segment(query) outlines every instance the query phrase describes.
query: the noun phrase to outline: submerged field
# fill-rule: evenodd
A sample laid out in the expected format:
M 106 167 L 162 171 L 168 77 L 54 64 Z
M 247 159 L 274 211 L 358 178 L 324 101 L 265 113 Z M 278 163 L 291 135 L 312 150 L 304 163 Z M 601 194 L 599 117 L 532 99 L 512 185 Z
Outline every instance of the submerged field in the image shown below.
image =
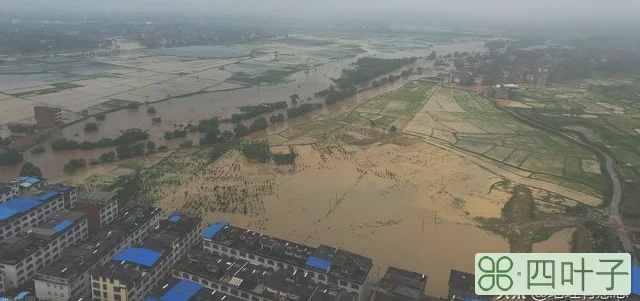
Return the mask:
M 212 157 L 216 147 L 183 148 L 138 164 L 130 162 L 104 169 L 102 173 L 84 182 L 85 188 L 102 187 L 117 180 L 112 174 L 126 172 L 139 186 L 131 201 L 135 203 L 155 203 L 167 211 L 179 210 L 195 212 L 202 215 L 207 223 L 223 219 L 239 225 L 306 244 L 331 244 L 372 257 L 378 270 L 392 265 L 423 271 L 430 276 L 429 290 L 436 295 L 446 296 L 448 271 L 453 268 L 473 272 L 473 257 L 476 252 L 500 252 L 530 249 L 562 229 L 579 227 L 581 220 L 577 218 L 565 218 L 563 223 L 524 221 L 516 226 L 530 229 L 533 235 L 514 242 L 512 232 L 504 232 L 502 226 L 511 223 L 503 208 L 519 184 L 467 157 L 446 149 L 423 138 L 401 133 L 403 128 L 409 128 L 420 113 L 438 94 L 447 89 L 428 83 L 407 86 L 365 101 L 349 102 L 327 111 L 314 111 L 302 122 L 288 120 L 290 124 L 253 137 L 268 140 L 274 153 L 287 153 L 291 147 L 298 156 L 294 165 L 280 165 L 250 161 L 237 150 L 231 150 L 220 158 Z M 528 187 L 531 213 L 543 221 L 565 217 L 566 210 L 586 201 L 568 192 L 569 196 L 539 187 Z M 556 239 L 543 246 L 547 251 L 568 252 L 570 247 L 564 240 Z

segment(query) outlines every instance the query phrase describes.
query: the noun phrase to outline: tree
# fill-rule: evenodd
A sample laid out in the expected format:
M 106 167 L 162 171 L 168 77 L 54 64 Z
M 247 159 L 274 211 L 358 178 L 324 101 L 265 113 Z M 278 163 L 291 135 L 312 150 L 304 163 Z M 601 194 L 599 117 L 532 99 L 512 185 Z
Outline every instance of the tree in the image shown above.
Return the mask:
M 266 119 L 263 117 L 259 117 L 250 125 L 249 130 L 252 132 L 262 130 L 268 127 L 268 123 Z
M 435 51 L 432 51 L 430 55 L 427 58 L 427 60 L 434 60 L 438 57 L 437 56 Z
M 152 153 L 156 150 L 156 146 L 154 142 L 152 141 L 148 141 L 146 146 L 147 152 L 148 153 Z
M 84 129 L 85 132 L 93 132 L 98 130 L 98 126 L 97 124 L 93 122 L 88 122 L 90 123 L 86 123 Z
M 127 159 L 132 157 L 132 153 L 130 148 L 129 145 L 121 145 L 116 148 L 116 152 L 119 159 Z
M 237 138 L 239 138 L 247 135 L 248 133 L 249 135 L 249 130 L 245 125 L 241 124 L 237 124 L 234 128 L 234 133 Z
M 26 162 L 22 167 L 20 172 L 19 175 L 22 176 L 29 176 L 42 177 L 42 173 L 39 167 L 29 162 Z
M 234 137 L 234 136 L 233 132 L 226 130 L 221 133 L 220 138 L 226 141 L 232 140 Z
M 0 151 L 0 166 L 12 166 L 22 162 L 23 158 L 23 154 L 17 150 L 13 149 L 9 149 L 5 151 L 4 152 Z
M 297 94 L 293 94 L 289 96 L 291 100 L 292 105 L 297 105 L 299 100 L 300 100 L 300 96 Z
M 256 160 L 263 163 L 268 162 L 271 156 L 269 143 L 266 139 L 262 141 L 250 141 L 242 144 L 240 149 L 243 155 L 249 159 Z
M 104 163 L 109 162 L 115 161 L 116 157 L 116 153 L 112 151 L 111 152 L 103 153 L 100 157 L 100 161 Z
M 149 114 L 154 114 L 156 113 L 156 109 L 154 107 L 151 107 L 147 108 L 146 112 Z

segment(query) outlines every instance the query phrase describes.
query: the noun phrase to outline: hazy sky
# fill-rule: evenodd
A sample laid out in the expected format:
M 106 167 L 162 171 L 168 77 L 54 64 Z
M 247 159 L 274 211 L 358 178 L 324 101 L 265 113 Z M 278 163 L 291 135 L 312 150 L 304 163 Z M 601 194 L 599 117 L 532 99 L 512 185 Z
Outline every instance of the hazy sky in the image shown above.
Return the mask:
M 34 9 L 54 11 L 91 11 L 95 10 L 116 12 L 123 11 L 170 12 L 191 12 L 215 14 L 220 13 L 272 13 L 325 14 L 341 13 L 346 14 L 398 14 L 404 12 L 428 16 L 441 14 L 452 15 L 480 15 L 493 18 L 542 18 L 563 16 L 576 17 L 605 16 L 614 18 L 640 16 L 640 0 L 0 0 L 1 9 Z

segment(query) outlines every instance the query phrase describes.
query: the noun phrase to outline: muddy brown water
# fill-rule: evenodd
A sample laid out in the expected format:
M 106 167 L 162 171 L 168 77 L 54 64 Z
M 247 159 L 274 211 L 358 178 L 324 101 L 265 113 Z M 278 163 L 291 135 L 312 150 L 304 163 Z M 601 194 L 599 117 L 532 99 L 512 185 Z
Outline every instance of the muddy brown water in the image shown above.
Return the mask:
M 367 49 L 367 52 L 356 57 L 330 62 L 306 71 L 302 71 L 293 75 L 291 82 L 270 86 L 255 86 L 237 90 L 212 92 L 168 100 L 148 105 L 158 110 L 154 116 L 162 118 L 162 123 L 153 125 L 144 105 L 136 110 L 126 109 L 106 114 L 106 120 L 98 122 L 99 126 L 98 132 L 84 133 L 84 124 L 95 119 L 79 122 L 65 127 L 42 145 L 48 150 L 44 154 L 33 155 L 26 151 L 24 162 L 31 162 L 40 167 L 45 177 L 52 181 L 64 180 L 63 166 L 72 158 L 84 158 L 88 161 L 95 160 L 103 153 L 113 149 L 96 149 L 89 151 L 75 151 L 51 152 L 50 143 L 53 139 L 64 138 L 80 141 L 97 141 L 105 137 L 114 138 L 123 130 L 136 128 L 148 131 L 157 145 L 165 145 L 170 148 L 178 146 L 181 141 L 165 141 L 160 138 L 165 132 L 190 123 L 196 123 L 202 119 L 214 117 L 226 118 L 239 111 L 237 106 L 258 104 L 267 102 L 290 101 L 289 96 L 297 92 L 306 103 L 311 96 L 313 102 L 322 101 L 314 97 L 315 93 L 331 85 L 331 78 L 339 78 L 341 71 L 361 57 L 370 56 L 393 58 L 428 55 L 431 49 L 389 53 Z M 408 76 L 393 83 L 363 91 L 344 101 L 330 106 L 326 110 L 333 110 L 372 98 L 400 87 L 413 78 Z M 463 42 L 449 45 L 436 45 L 431 48 L 441 55 L 455 51 L 483 51 L 482 42 Z M 0 181 L 8 181 L 15 177 L 21 169 L 20 165 L 9 167 L 0 167 Z M 298 124 L 307 121 L 309 117 L 301 117 L 286 124 Z M 191 140 L 197 141 L 197 137 Z

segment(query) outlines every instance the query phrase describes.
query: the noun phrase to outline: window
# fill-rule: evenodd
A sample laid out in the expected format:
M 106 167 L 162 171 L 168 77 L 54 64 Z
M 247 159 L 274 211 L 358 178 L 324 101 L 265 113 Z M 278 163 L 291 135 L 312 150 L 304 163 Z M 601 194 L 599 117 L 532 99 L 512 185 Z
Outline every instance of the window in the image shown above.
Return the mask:
M 359 288 L 360 290 L 359 285 L 355 284 L 351 284 L 351 288 L 354 289 L 359 290 Z
M 237 255 L 237 251 L 232 249 L 230 253 L 234 255 Z
M 117 294 L 114 294 L 114 300 L 119 301 L 121 300 L 121 295 Z
M 215 289 L 218 289 L 219 287 L 217 284 L 213 283 L 212 282 L 210 286 Z
M 93 290 L 93 296 L 95 296 L 99 298 L 100 294 L 100 291 L 96 290 Z
M 228 288 L 225 286 L 221 286 L 221 291 L 226 292 L 228 292 Z
M 107 285 L 105 284 L 102 285 L 104 291 L 105 290 L 107 289 Z
M 262 257 L 258 257 L 258 261 L 264 263 L 265 261 L 266 260 Z
M 241 257 L 245 257 L 248 255 L 244 252 L 239 252 L 239 254 Z
M 93 287 L 95 288 L 99 288 L 100 287 L 99 283 L 95 282 L 93 282 Z M 49 286 L 49 284 L 46 285 Z
M 279 262 L 278 261 L 277 266 L 280 268 L 284 268 L 284 267 L 283 263 Z
M 249 259 L 255 260 L 255 256 L 252 254 L 250 254 L 248 255 Z
M 259 301 L 259 298 L 255 296 L 252 296 L 251 299 L 253 301 Z
M 228 248 L 226 247 L 221 247 L 221 249 L 223 252 L 227 252 L 228 250 Z
M 315 273 L 312 272 L 308 272 L 309 276 L 313 278 L 315 278 Z
M 108 297 L 108 293 L 106 292 L 107 291 L 103 292 L 103 297 L 106 298 Z

